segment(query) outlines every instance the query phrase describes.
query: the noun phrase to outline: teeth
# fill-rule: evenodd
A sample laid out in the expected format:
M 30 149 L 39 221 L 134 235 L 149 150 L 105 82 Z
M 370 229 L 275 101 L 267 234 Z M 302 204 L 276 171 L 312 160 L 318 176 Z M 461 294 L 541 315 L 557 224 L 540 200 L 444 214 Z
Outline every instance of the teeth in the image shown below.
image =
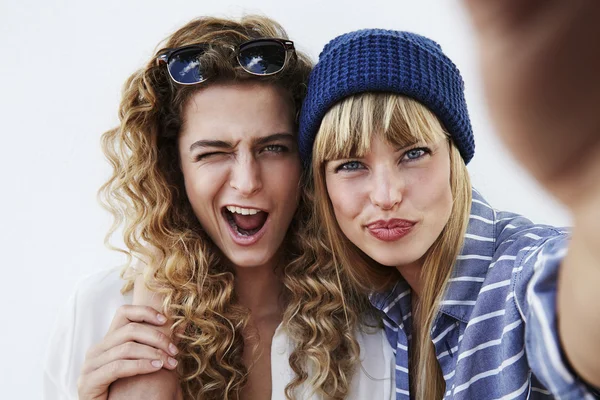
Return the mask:
M 232 213 L 235 213 L 243 215 L 254 215 L 261 211 L 260 210 L 254 209 L 237 207 L 233 206 L 226 206 L 227 210 Z

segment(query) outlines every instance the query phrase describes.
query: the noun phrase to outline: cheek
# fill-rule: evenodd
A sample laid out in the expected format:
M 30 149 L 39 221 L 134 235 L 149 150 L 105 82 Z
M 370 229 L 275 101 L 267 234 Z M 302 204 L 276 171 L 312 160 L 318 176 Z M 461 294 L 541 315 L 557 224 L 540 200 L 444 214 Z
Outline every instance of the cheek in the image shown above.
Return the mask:
M 184 167 L 183 171 L 186 194 L 198 218 L 208 209 L 212 208 L 213 201 L 224 179 L 224 173 L 217 168 L 204 168 Z
M 449 158 L 444 158 L 435 172 L 436 172 L 432 178 L 436 183 L 437 190 L 432 194 L 436 199 L 440 209 L 440 213 L 445 216 L 445 222 L 449 217 L 452 207 L 453 200 L 450 182 L 450 162 Z
M 450 170 L 448 165 L 444 161 L 433 168 L 423 169 L 414 173 L 410 182 L 410 193 L 409 197 L 413 206 L 424 214 L 429 214 L 436 219 L 447 221 L 452 207 L 452 196 L 450 184 Z
M 335 176 L 333 177 L 328 176 L 326 179 L 326 188 L 333 207 L 334 212 L 340 226 L 342 226 L 354 219 L 360 214 L 363 208 L 363 201 L 364 196 L 360 189 L 362 186 L 356 183 L 341 179 Z
M 290 160 L 284 162 L 272 163 L 266 163 L 262 166 L 263 186 L 269 188 L 268 192 L 270 196 L 277 198 L 279 202 L 283 202 L 285 208 L 291 208 L 295 209 L 298 203 L 300 195 L 300 186 L 301 166 L 299 160 Z

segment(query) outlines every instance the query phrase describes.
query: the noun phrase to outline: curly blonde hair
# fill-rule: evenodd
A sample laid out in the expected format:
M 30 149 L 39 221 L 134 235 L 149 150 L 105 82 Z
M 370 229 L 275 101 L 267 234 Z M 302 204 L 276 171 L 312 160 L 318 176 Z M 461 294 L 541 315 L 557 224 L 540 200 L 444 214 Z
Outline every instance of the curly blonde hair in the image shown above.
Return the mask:
M 259 80 L 283 87 L 293 100 L 297 115 L 313 63 L 299 51 L 279 74 L 267 77 L 258 77 L 247 74 L 233 60 L 233 48 L 247 40 L 266 37 L 287 38 L 286 32 L 275 21 L 259 16 L 247 16 L 238 21 L 206 17 L 193 20 L 167 38 L 161 50 L 199 43 L 211 43 L 202 61 L 207 81 L 197 85 L 181 86 L 171 81 L 165 68 L 152 59 L 125 82 L 119 112 L 120 126 L 103 134 L 102 147 L 113 168 L 113 173 L 98 194 L 115 219 L 106 241 L 122 226 L 126 249 L 118 249 L 128 256 L 127 271 L 135 259 L 148 260 L 148 266 L 144 271 L 146 285 L 163 296 L 163 310 L 174 322 L 172 330 L 179 340 L 179 372 L 184 397 L 192 399 L 237 399 L 247 379 L 248 370 L 243 363 L 244 339 L 242 334 L 249 323 L 249 311 L 238 303 L 234 287 L 234 271 L 224 263 L 222 254 L 201 227 L 186 196 L 177 148 L 178 135 L 182 125 L 182 109 L 192 94 L 215 81 Z M 296 375 L 286 388 L 287 398 L 293 398 L 296 390 L 307 381 L 316 392 L 329 399 L 342 399 L 348 393 L 350 378 L 360 354 L 353 334 L 365 299 L 343 290 L 346 280 L 339 277 L 330 263 L 320 264 L 320 257 L 313 256 L 314 252 L 302 249 L 300 229 L 306 206 L 303 199 L 284 241 L 283 280 L 284 296 L 288 306 L 284 316 L 284 325 L 297 345 L 290 358 L 290 364 Z M 131 290 L 134 277 L 125 277 L 129 280 L 122 291 Z

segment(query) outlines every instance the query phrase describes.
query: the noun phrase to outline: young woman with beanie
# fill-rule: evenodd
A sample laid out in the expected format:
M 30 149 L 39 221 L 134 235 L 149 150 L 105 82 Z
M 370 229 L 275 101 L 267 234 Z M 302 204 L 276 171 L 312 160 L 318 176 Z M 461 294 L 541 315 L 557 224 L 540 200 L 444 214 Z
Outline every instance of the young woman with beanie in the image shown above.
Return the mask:
M 328 258 L 364 292 L 371 292 L 371 303 L 382 311 L 388 339 L 396 354 L 396 399 L 540 399 L 544 398 L 593 399 L 593 385 L 600 386 L 600 290 L 600 258 L 597 228 L 599 218 L 600 188 L 598 181 L 600 140 L 599 86 L 600 57 L 596 41 L 600 8 L 597 2 L 576 2 L 554 7 L 547 3 L 469 1 L 476 25 L 480 31 L 489 99 L 501 132 L 514 152 L 547 189 L 571 209 L 575 223 L 572 231 L 534 223 L 519 215 L 497 210 L 472 188 L 466 166 L 475 154 L 474 139 L 465 101 L 463 81 L 457 68 L 435 41 L 413 33 L 372 29 L 343 34 L 326 45 L 311 75 L 300 121 L 300 153 L 313 179 L 309 192 L 314 198 L 314 210 L 304 238 L 320 247 L 323 260 Z

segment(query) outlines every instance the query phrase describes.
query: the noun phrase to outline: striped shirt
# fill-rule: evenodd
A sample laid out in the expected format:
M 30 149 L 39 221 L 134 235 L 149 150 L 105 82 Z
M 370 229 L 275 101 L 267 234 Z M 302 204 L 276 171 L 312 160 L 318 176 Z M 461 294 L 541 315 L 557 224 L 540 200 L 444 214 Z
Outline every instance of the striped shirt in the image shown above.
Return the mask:
M 474 190 L 471 213 L 463 248 L 455 264 L 430 335 L 447 385 L 444 399 L 590 399 L 599 398 L 573 372 L 567 364 L 558 336 L 556 302 L 556 288 L 559 265 L 566 252 L 569 231 L 548 226 L 536 225 L 519 215 L 495 210 Z M 395 351 L 396 365 L 396 399 L 409 399 L 408 350 L 411 340 L 411 289 L 405 281 L 399 281 L 391 291 L 372 295 L 371 302 L 384 313 L 384 324 L 387 337 Z

